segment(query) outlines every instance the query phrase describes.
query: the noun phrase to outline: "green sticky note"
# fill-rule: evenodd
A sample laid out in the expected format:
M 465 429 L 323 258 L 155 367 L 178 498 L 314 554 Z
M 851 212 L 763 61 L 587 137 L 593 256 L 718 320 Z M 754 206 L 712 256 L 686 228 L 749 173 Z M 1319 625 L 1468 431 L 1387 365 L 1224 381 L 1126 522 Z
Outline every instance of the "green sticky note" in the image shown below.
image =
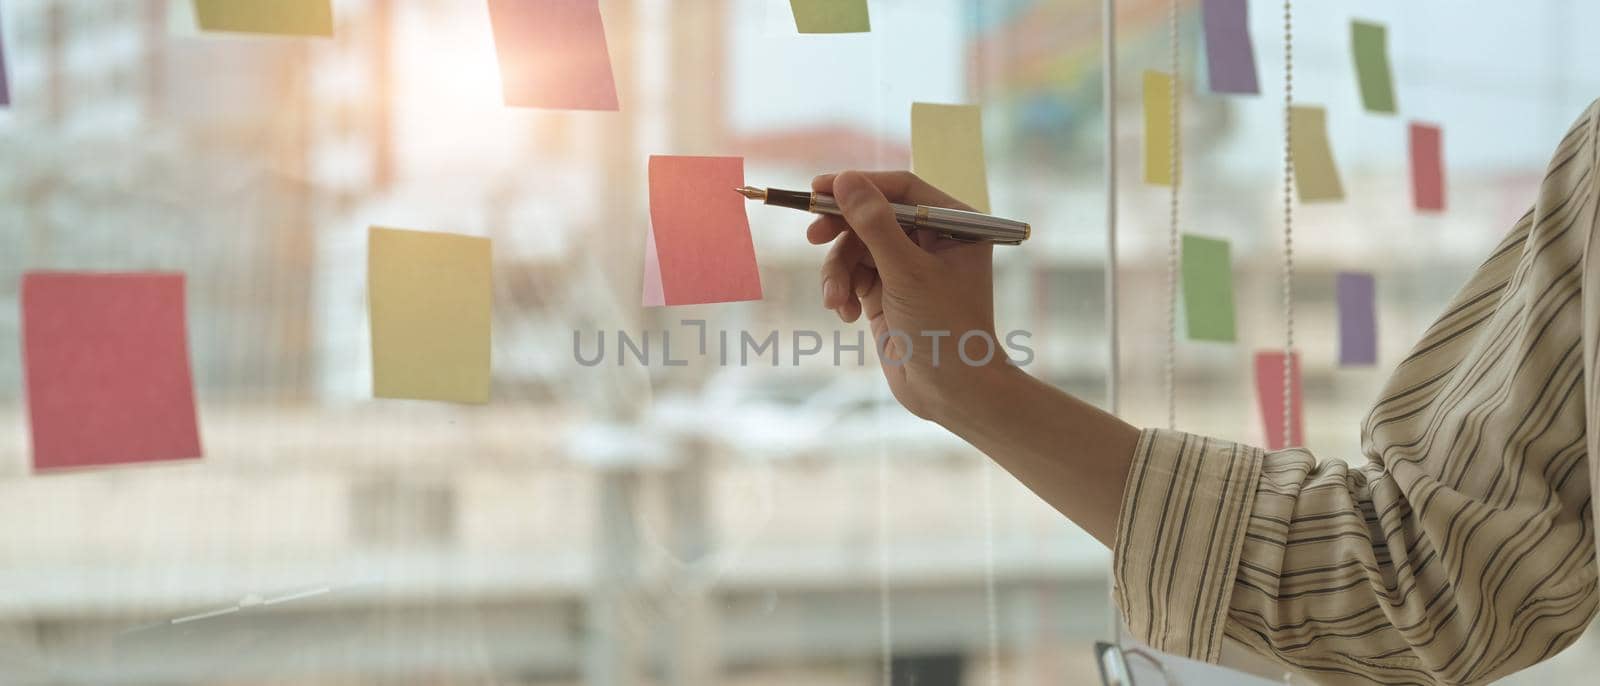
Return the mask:
M 981 108 L 977 105 L 930 104 L 917 102 L 912 104 L 912 171 L 930 184 L 983 213 L 990 212 L 990 204 L 983 137 Z
M 1351 27 L 1352 48 L 1364 107 L 1370 112 L 1396 113 L 1395 97 L 1387 47 L 1387 31 L 1384 25 L 1360 21 L 1353 21 Z
M 798 31 L 804 34 L 839 33 L 862 33 L 870 31 L 870 24 L 867 0 L 790 0 Z
M 368 297 L 375 397 L 430 400 L 464 403 L 487 403 L 490 395 L 491 349 L 491 241 L 479 237 L 372 227 L 369 232 Z
M 333 33 L 333 18 L 330 0 L 194 0 L 197 22 L 201 30 L 212 31 L 331 37 Z
M 1192 340 L 1231 342 L 1236 341 L 1234 296 L 1229 245 L 1228 241 L 1186 234 L 1182 238 L 1182 286 L 1188 338 Z

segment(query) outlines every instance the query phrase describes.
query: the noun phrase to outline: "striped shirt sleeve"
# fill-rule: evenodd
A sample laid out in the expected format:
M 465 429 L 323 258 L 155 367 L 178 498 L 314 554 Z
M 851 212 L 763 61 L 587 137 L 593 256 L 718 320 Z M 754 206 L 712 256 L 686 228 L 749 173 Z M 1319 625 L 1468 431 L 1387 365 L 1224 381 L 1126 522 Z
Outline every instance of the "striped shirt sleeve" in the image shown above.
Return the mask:
M 1595 614 L 1594 552 L 1581 450 L 1571 450 L 1541 471 L 1556 478 L 1534 486 L 1555 504 L 1491 507 L 1484 497 L 1429 481 L 1419 482 L 1414 505 L 1396 480 L 1374 467 L 1353 468 L 1338 460 L 1320 462 L 1301 448 L 1273 452 L 1175 431 L 1144 430 L 1140 438 L 1115 542 L 1115 597 L 1131 634 L 1159 650 L 1216 663 L 1225 638 L 1235 640 L 1325 684 L 1402 684 L 1481 683 L 1546 658 L 1574 641 Z
M 1179 432 L 1147 430 L 1141 432 L 1123 501 L 1114 548 L 1115 597 L 1132 634 L 1159 650 L 1213 662 L 1219 655 L 1226 612 L 1252 507 L 1263 454 L 1259 449 Z
M 1300 447 L 1271 452 L 1174 431 L 1145 430 L 1136 448 L 1114 543 L 1116 600 L 1134 636 L 1163 651 L 1215 662 L 1225 639 L 1235 640 L 1324 684 L 1482 684 L 1547 658 L 1573 642 L 1596 614 L 1596 549 L 1589 447 L 1600 410 L 1591 370 L 1600 364 L 1600 324 L 1588 283 L 1600 288 L 1600 266 L 1588 260 L 1597 220 L 1597 109 L 1593 105 L 1559 144 L 1534 204 L 1397 367 L 1362 427 L 1363 464 L 1318 459 Z

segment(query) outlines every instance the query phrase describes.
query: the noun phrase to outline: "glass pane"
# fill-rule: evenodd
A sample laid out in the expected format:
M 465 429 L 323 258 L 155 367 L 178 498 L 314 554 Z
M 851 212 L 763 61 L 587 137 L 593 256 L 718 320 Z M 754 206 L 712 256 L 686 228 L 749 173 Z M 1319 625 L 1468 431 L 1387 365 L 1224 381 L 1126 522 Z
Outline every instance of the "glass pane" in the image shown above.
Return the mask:
M 1306 445 L 1318 458 L 1361 461 L 1360 424 L 1388 376 L 1467 278 L 1530 206 L 1556 143 L 1600 91 L 1600 72 L 1580 67 L 1600 55 L 1581 28 L 1600 18 L 1600 8 L 1590 3 L 1554 0 L 1462 7 L 1445 1 L 1398 3 L 1361 0 L 1337 3 L 1294 2 L 1293 93 L 1297 104 L 1325 107 L 1332 151 L 1347 195 L 1343 203 L 1296 204 L 1294 218 L 1294 341 L 1302 356 Z M 1238 343 L 1186 341 L 1180 308 L 1175 395 L 1163 378 L 1168 326 L 1165 297 L 1132 299 L 1120 309 L 1123 411 L 1129 420 L 1145 426 L 1166 426 L 1168 397 L 1175 397 L 1177 429 L 1258 445 L 1267 440 L 1253 382 L 1251 354 L 1284 346 L 1286 330 L 1283 308 L 1283 2 L 1249 2 L 1249 23 L 1260 80 L 1259 96 L 1214 95 L 1208 85 L 1199 3 L 1184 3 L 1180 20 L 1183 165 L 1179 230 L 1231 241 Z M 1119 1 L 1119 131 L 1121 274 L 1124 293 L 1165 294 L 1167 285 L 1169 190 L 1143 183 L 1142 71 L 1169 69 L 1168 2 Z M 1372 272 L 1377 279 L 1378 364 L 1340 368 L 1335 275 L 1348 270 Z M 1386 25 L 1399 114 L 1375 114 L 1364 111 L 1351 53 L 1349 24 L 1354 18 Z M 1423 214 L 1413 208 L 1406 126 L 1411 120 L 1438 124 L 1443 132 L 1447 211 Z M 1510 682 L 1567 683 L 1600 666 L 1600 646 L 1590 638 Z
M 3 28 L 14 103 L 0 113 L 7 179 L 0 191 L 0 406 L 0 542 L 7 599 L 0 610 L 0 671 L 19 683 L 328 684 L 864 683 L 891 673 L 898 684 L 1084 680 L 1097 673 L 1091 642 L 1107 634 L 1106 551 L 962 442 L 903 411 L 886 391 L 871 350 L 852 350 L 860 330 L 819 307 L 819 249 L 804 242 L 805 215 L 752 205 L 748 210 L 766 298 L 752 303 L 658 309 L 639 306 L 648 213 L 646 163 L 649 154 L 744 155 L 750 183 L 804 188 L 814 174 L 843 168 L 907 168 L 911 103 L 981 103 L 994 211 L 1033 222 L 1029 245 L 997 251 L 1001 331 L 1026 332 L 1034 371 L 1097 402 L 1105 397 L 1099 3 L 873 0 L 870 35 L 798 36 L 784 0 L 604 0 L 601 5 L 622 108 L 617 114 L 505 108 L 485 2 L 339 0 L 331 40 L 198 33 L 188 0 L 19 0 L 4 3 Z M 27 270 L 156 270 L 183 272 L 204 459 L 200 462 L 33 475 L 19 342 L 19 277 Z M 493 401 L 484 407 L 373 399 L 366 277 L 368 226 L 454 232 L 494 239 Z M 650 347 L 645 365 L 615 348 L 622 336 Z M 603 332 L 605 363 L 581 364 Z M 776 333 L 777 351 L 743 348 Z M 796 357 L 813 331 L 825 345 Z

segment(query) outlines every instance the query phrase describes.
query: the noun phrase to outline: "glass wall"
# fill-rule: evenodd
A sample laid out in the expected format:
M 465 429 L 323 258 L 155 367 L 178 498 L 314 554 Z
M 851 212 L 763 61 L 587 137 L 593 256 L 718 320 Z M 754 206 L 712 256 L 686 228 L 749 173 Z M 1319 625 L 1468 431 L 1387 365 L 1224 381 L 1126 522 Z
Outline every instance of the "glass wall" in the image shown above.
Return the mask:
M 1359 426 L 1392 370 L 1494 247 L 1529 208 L 1557 142 L 1600 92 L 1599 48 L 1582 31 L 1600 18 L 1600 5 L 1566 0 L 1507 3 L 1393 2 L 1293 2 L 1293 93 L 1296 104 L 1325 107 L 1329 142 L 1347 196 L 1341 203 L 1295 204 L 1293 227 L 1293 323 L 1295 346 L 1303 359 L 1305 444 L 1318 458 L 1363 461 Z M 1186 3 L 1180 19 L 1183 165 L 1179 231 L 1231 241 L 1239 339 L 1235 345 L 1185 341 L 1180 307 L 1175 391 L 1170 393 L 1164 378 L 1168 322 L 1164 296 L 1167 282 L 1169 190 L 1143 184 L 1141 73 L 1169 69 L 1166 3 L 1117 3 L 1126 37 L 1118 44 L 1120 278 L 1127 297 L 1119 311 L 1122 411 L 1136 425 L 1166 426 L 1168 397 L 1175 397 L 1176 428 L 1256 445 L 1267 440 L 1253 382 L 1252 355 L 1260 350 L 1282 350 L 1287 334 L 1282 295 L 1284 239 L 1283 180 L 1284 2 L 1253 0 L 1247 4 L 1262 92 L 1254 96 L 1217 95 L 1209 92 L 1198 3 Z M 1340 271 L 1370 271 L 1377 279 L 1378 364 L 1364 367 L 1339 367 L 1335 279 Z M 1375 114 L 1364 111 L 1351 50 L 1351 20 L 1386 24 L 1398 114 Z M 1423 213 L 1413 209 L 1407 130 L 1413 120 L 1442 128 L 1447 210 Z M 1549 663 L 1507 680 L 1514 683 L 1579 683 L 1600 664 L 1600 642 L 1591 633 Z
M 876 683 L 886 672 L 920 684 L 1074 680 L 1091 673 L 1089 642 L 1106 634 L 1106 552 L 967 446 L 893 404 L 870 352 L 792 358 L 792 332 L 809 329 L 853 343 L 857 330 L 820 308 L 817 269 L 825 250 L 804 243 L 806 217 L 752 206 L 750 215 L 766 298 L 756 303 L 661 309 L 640 308 L 649 154 L 744 155 L 750 182 L 802 188 L 820 171 L 908 166 L 911 102 L 983 103 L 995 209 L 1034 221 L 1036 244 L 1001 256 L 1004 327 L 1033 329 L 1038 371 L 1091 398 L 1103 397 L 1105 362 L 1098 10 L 1095 2 L 997 3 L 960 0 L 874 0 L 870 35 L 797 36 L 784 0 L 605 0 L 601 3 L 622 106 L 617 114 L 506 109 L 485 4 L 458 0 L 337 0 L 333 40 L 197 33 L 188 0 L 11 0 L 2 9 L 14 104 L 0 115 L 6 164 L 0 194 L 0 502 L 0 669 L 7 683 L 360 684 Z M 40 269 L 179 270 L 187 275 L 189 328 L 205 458 L 201 462 L 41 476 L 30 473 L 17 321 L 19 274 Z M 372 399 L 365 287 L 366 231 L 372 225 L 474 234 L 494 239 L 494 401 L 484 408 Z M 576 362 L 574 334 L 591 347 L 597 334 L 672 337 L 676 358 L 693 349 L 700 328 L 683 320 L 703 320 L 714 348 L 683 366 Z M 779 333 L 778 355 L 722 365 L 715 350 L 718 332 Z

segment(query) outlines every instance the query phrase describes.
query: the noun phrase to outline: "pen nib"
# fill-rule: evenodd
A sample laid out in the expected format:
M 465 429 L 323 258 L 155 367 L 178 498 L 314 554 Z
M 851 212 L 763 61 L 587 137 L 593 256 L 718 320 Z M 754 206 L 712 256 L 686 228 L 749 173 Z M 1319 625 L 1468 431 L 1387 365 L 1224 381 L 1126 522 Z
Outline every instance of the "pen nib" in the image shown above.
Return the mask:
M 765 200 L 767 196 L 767 192 L 765 190 L 748 186 L 742 186 L 735 189 L 737 192 L 747 198 L 754 200 Z

